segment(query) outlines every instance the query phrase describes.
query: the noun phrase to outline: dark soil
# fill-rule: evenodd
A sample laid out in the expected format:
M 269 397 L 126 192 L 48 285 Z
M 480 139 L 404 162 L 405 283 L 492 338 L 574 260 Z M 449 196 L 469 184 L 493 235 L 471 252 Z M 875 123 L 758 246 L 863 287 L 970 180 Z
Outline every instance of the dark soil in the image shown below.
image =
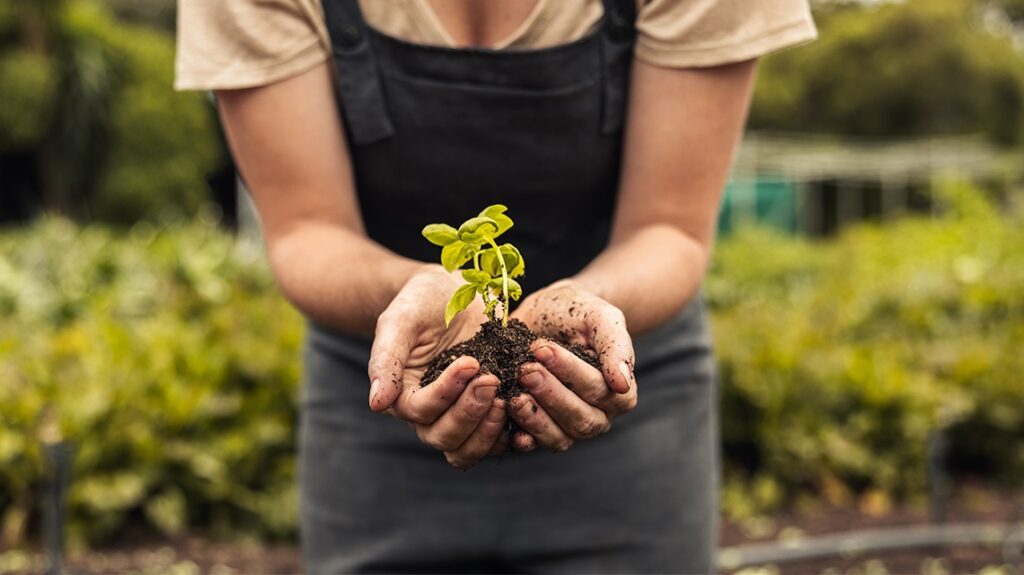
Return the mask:
M 516 319 L 511 319 L 504 328 L 498 320 L 485 322 L 473 337 L 442 352 L 429 364 L 420 385 L 425 386 L 436 380 L 444 370 L 456 359 L 464 355 L 474 357 L 480 364 L 482 373 L 495 374 L 501 382 L 497 396 L 508 401 L 524 391 L 518 380 L 520 367 L 526 363 L 536 361 L 529 348 L 531 343 L 539 337 L 522 322 Z M 600 362 L 596 352 L 584 346 L 563 341 L 557 343 L 599 370 Z

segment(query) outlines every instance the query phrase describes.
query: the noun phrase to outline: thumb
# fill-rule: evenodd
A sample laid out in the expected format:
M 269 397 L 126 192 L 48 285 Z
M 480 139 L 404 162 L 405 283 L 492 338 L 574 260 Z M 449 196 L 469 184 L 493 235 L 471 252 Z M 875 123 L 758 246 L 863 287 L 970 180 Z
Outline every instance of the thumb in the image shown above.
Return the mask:
M 405 364 L 410 355 L 414 342 L 413 325 L 400 313 L 396 313 L 389 307 L 378 319 L 374 341 L 371 350 L 368 371 L 370 381 L 369 406 L 375 412 L 385 411 L 393 405 L 402 391 Z

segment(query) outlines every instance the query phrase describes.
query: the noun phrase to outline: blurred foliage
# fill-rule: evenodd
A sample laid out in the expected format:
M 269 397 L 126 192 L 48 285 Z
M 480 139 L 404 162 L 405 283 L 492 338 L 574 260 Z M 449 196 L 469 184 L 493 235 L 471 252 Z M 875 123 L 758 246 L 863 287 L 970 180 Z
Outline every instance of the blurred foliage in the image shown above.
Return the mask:
M 106 4 L 120 20 L 144 24 L 173 32 L 176 22 L 176 0 L 105 0 Z
M 942 191 L 949 214 L 933 219 L 907 219 L 883 226 L 857 226 L 831 242 L 818 244 L 761 230 L 747 230 L 720 245 L 708 284 L 723 382 L 723 439 L 729 479 L 724 495 L 725 510 L 740 516 L 778 505 L 803 492 L 819 493 L 837 504 L 859 503 L 880 510 L 893 498 L 924 493 L 926 444 L 935 429 L 946 429 L 954 445 L 953 459 L 964 473 L 983 473 L 1019 484 L 1024 476 L 1024 387 L 1019 383 L 1024 363 L 1024 234 L 1020 222 L 998 213 L 980 192 L 963 185 L 946 185 Z
M 117 72 L 121 87 L 111 98 L 110 137 L 106 169 L 99 176 L 96 189 L 89 204 L 92 215 L 106 221 L 128 223 L 147 216 L 154 217 L 168 214 L 194 213 L 208 197 L 205 174 L 213 169 L 219 157 L 219 142 L 211 113 L 212 107 L 200 93 L 175 93 L 171 88 L 174 64 L 174 45 L 169 37 L 141 28 L 109 25 L 110 21 L 96 11 L 89 11 L 72 21 L 72 26 L 99 39 L 113 54 L 109 62 Z
M 995 0 L 994 5 L 1002 9 L 1008 18 L 1015 23 L 1019 23 L 1024 21 L 1024 0 Z
M 876 5 L 822 3 L 816 6 L 815 14 L 821 37 L 811 44 L 767 58 L 762 64 L 750 119 L 751 128 L 879 137 L 906 137 L 947 134 L 980 133 L 1003 145 L 1019 144 L 1024 132 L 1024 54 L 1016 49 L 1009 30 L 1000 30 L 985 16 L 990 3 L 973 0 L 910 0 Z M 1007 0 L 1005 9 L 1008 13 L 1016 2 Z
M 274 535 L 295 532 L 294 465 L 295 395 L 299 372 L 300 319 L 275 292 L 258 249 L 247 251 L 208 222 L 159 229 L 144 223 L 118 233 L 96 227 L 77 228 L 64 220 L 46 219 L 29 228 L 0 234 L 0 437 L 0 523 L 10 539 L 24 533 L 25 519 L 39 504 L 36 489 L 43 470 L 37 439 L 41 416 L 48 408 L 58 415 L 63 434 L 77 446 L 70 499 L 71 535 L 77 541 L 102 539 L 133 515 L 170 534 L 187 526 L 202 525 L 238 534 Z
M 0 151 L 32 152 L 38 161 L 37 184 L 43 208 L 78 217 L 121 223 L 196 213 L 208 195 L 205 177 L 223 157 L 212 108 L 199 93 L 176 93 L 172 90 L 174 59 L 173 39 L 168 33 L 117 22 L 103 4 L 86 0 L 48 0 L 44 2 L 5 2 L 0 12 L 0 91 L 6 98 L 0 118 Z
M 51 411 L 78 450 L 69 504 L 74 538 L 97 541 L 137 518 L 167 533 L 200 526 L 227 534 L 282 535 L 295 533 L 294 452 L 301 319 L 278 295 L 256 248 L 235 243 L 208 220 L 162 228 L 143 223 L 121 232 L 46 218 L 29 228 L 0 233 L 0 527 L 10 540 L 20 535 L 40 504 L 35 494 L 43 471 L 38 443 L 41 414 Z M 958 185 L 946 187 L 947 214 L 933 219 L 910 219 L 882 227 L 861 226 L 821 244 L 751 229 L 722 241 L 707 285 L 723 379 L 722 423 L 726 478 L 723 503 L 733 517 L 751 516 L 806 495 L 883 509 L 887 500 L 923 494 L 925 442 L 935 429 L 947 428 L 961 472 L 985 472 L 1019 483 L 1024 476 L 1024 299 L 1024 227 L 996 211 L 977 190 Z
M 49 113 L 56 95 L 56 76 L 54 68 L 49 60 L 43 56 L 24 50 L 14 50 L 0 53 L 0 90 L 3 94 L 4 102 L 0 109 L 0 153 L 6 150 L 35 146 L 40 143 L 48 127 Z

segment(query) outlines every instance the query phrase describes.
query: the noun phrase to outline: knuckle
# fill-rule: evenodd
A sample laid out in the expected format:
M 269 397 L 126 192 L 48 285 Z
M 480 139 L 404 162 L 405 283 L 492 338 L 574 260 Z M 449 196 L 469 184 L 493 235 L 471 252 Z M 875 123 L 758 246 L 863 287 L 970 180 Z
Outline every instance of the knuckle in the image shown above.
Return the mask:
M 576 437 L 583 438 L 589 438 L 603 433 L 607 427 L 606 420 L 595 416 L 587 416 L 576 423 L 573 430 Z
M 439 451 L 446 452 L 454 452 L 458 447 L 452 439 L 435 433 L 427 434 L 428 441 L 425 442 L 431 447 Z
M 552 444 L 551 449 L 554 452 L 564 452 L 571 448 L 574 443 L 573 439 L 566 437 L 566 438 L 557 440 Z
M 437 442 L 441 451 L 456 451 L 460 447 L 461 443 L 457 438 L 450 434 L 445 433 L 437 435 Z
M 456 420 L 462 423 L 476 423 L 480 418 L 482 409 L 487 407 L 475 403 L 467 405 L 458 405 L 453 408 L 453 415 Z
M 414 403 L 406 401 L 397 407 L 397 412 L 402 418 L 420 425 L 429 425 L 434 421 L 423 412 L 421 407 Z
M 453 467 L 457 469 L 468 469 L 474 465 L 475 461 L 467 458 L 457 453 L 446 452 L 445 455 L 447 462 Z
M 456 452 L 458 456 L 467 461 L 475 462 L 481 459 L 490 451 L 491 445 L 483 442 L 472 442 L 471 446 L 468 444 L 464 446 Z
M 436 450 L 442 450 L 440 445 L 437 440 L 436 436 L 427 428 L 420 426 L 415 426 L 417 435 L 421 442 L 430 447 Z

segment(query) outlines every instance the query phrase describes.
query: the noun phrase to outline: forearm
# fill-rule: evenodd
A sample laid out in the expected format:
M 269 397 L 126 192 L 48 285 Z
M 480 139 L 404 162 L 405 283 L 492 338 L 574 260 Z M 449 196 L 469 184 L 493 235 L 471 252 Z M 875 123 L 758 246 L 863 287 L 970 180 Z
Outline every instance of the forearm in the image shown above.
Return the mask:
M 694 297 L 705 274 L 714 237 L 717 211 L 728 175 L 731 158 L 740 139 L 753 86 L 755 62 L 749 61 L 711 68 L 667 69 L 636 61 L 635 65 L 620 194 L 609 248 L 576 277 L 578 281 L 624 312 L 630 332 L 636 334 L 649 330 L 670 318 Z
M 620 309 L 625 316 L 630 333 L 636 335 L 650 330 L 664 322 L 684 307 L 697 293 L 706 270 L 708 261 L 707 248 L 675 226 L 664 224 L 649 224 L 613 243 L 587 267 L 571 279 Z
M 268 242 L 268 254 L 275 277 L 285 296 L 304 314 L 317 322 L 346 333 L 369 336 L 373 334 L 377 318 L 413 274 L 429 268 L 429 264 L 399 256 L 357 232 L 325 222 L 302 224 Z

